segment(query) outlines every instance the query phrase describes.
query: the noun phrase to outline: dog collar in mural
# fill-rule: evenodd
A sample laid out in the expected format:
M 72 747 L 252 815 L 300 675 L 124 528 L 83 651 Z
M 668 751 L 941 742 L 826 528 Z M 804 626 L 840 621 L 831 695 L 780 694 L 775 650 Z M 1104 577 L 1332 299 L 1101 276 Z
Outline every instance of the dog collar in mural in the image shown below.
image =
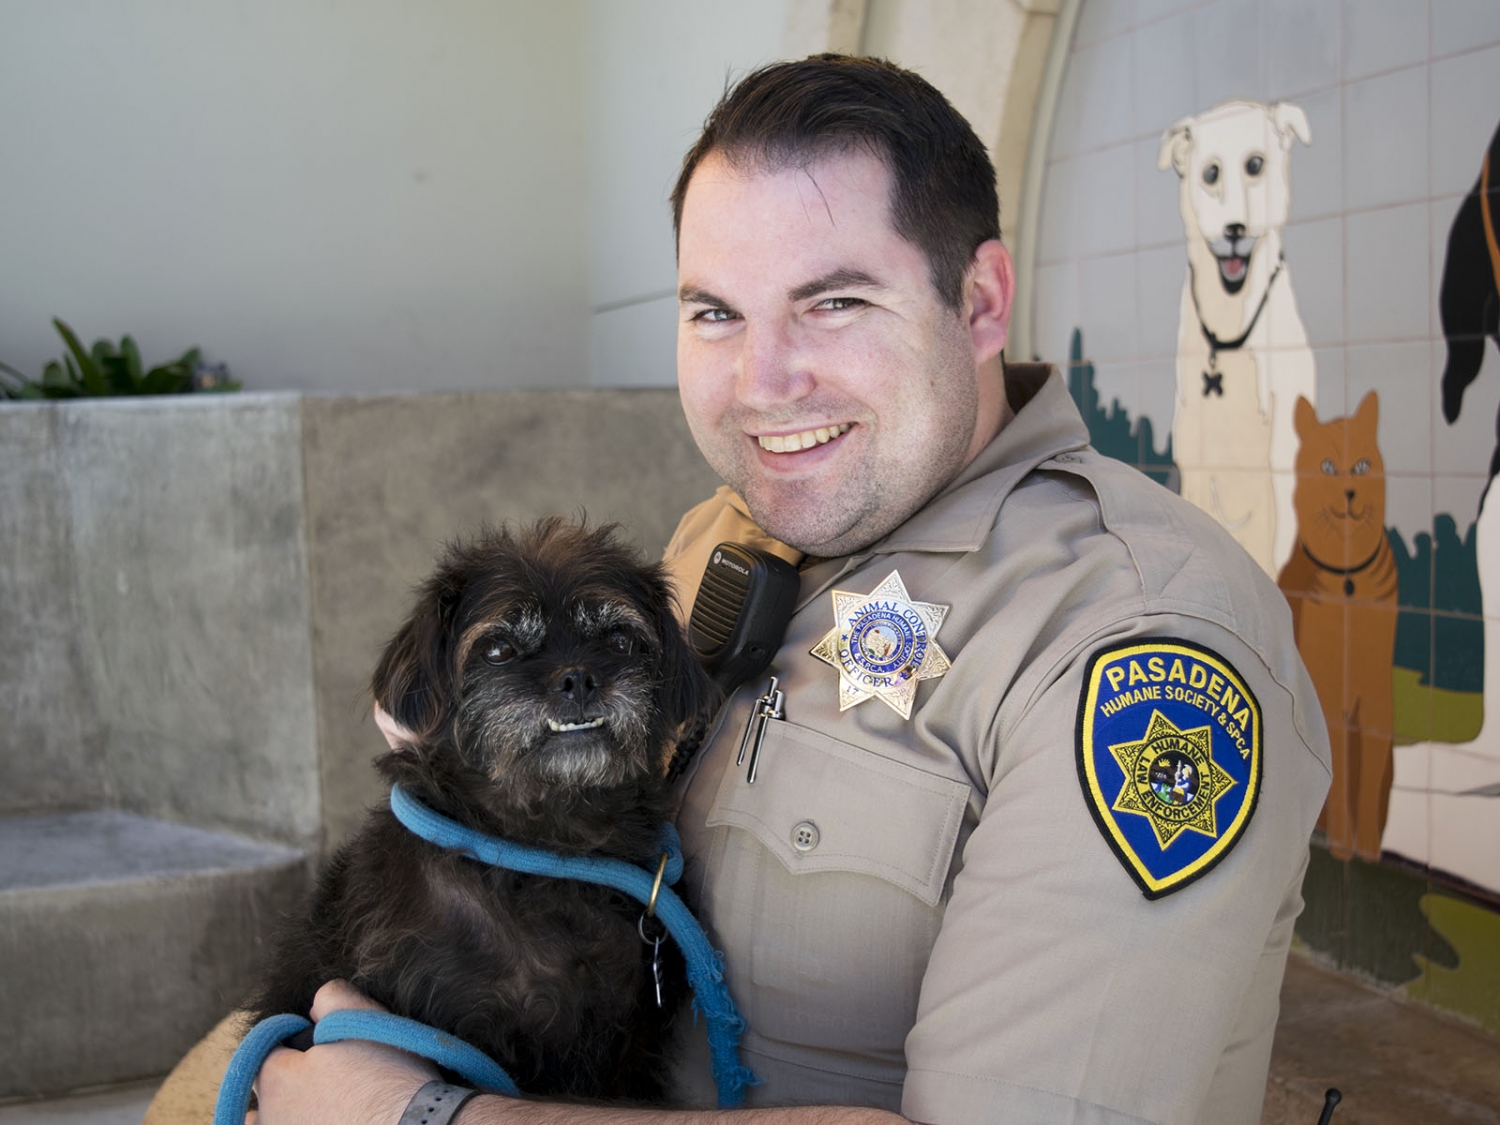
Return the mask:
M 905 719 L 910 718 L 918 682 L 939 677 L 948 671 L 951 662 L 934 639 L 950 607 L 915 601 L 910 597 L 898 572 L 894 571 L 869 594 L 832 590 L 835 625 L 810 653 L 837 668 L 840 712 L 872 698 L 879 698 Z
M 1221 656 L 1204 646 L 1164 638 L 1125 642 L 1102 650 L 1091 656 L 1081 695 L 1077 727 L 1077 757 L 1080 780 L 1091 812 L 1113 851 L 1149 900 L 1182 888 L 1214 867 L 1238 841 L 1253 814 L 1261 784 L 1263 749 L 1262 715 L 1257 700 L 1236 670 Z

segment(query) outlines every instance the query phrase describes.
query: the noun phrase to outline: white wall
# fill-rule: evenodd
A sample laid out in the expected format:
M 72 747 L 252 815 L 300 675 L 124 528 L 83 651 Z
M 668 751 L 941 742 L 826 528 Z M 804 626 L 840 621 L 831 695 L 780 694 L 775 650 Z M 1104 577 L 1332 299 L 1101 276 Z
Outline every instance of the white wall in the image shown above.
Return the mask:
M 586 243 L 580 0 L 439 0 L 320 0 L 0 0 L 0 357 L 29 372 L 61 350 L 48 319 L 60 314 L 88 338 L 133 332 L 150 362 L 198 343 L 253 388 L 403 389 L 580 383 L 585 373 Z
M 198 344 L 253 389 L 388 390 L 674 383 L 674 259 L 666 198 L 680 160 L 726 79 L 779 55 L 788 1 L 688 3 L 674 0 L 0 0 L 0 359 L 33 374 L 63 349 L 49 322 L 60 314 L 88 339 L 134 333 L 151 363 Z
M 49 322 L 59 314 L 88 339 L 133 333 L 151 363 L 197 344 L 251 388 L 356 391 L 673 384 L 675 380 L 675 262 L 667 197 L 685 151 L 727 83 L 762 63 L 830 48 L 872 50 L 926 71 L 994 143 L 1021 0 L 752 0 L 0 0 L 0 359 L 34 375 L 63 349 Z
M 590 255 L 590 382 L 600 386 L 675 384 L 675 258 L 668 199 L 683 157 L 728 81 L 781 56 L 788 4 L 785 0 L 708 4 L 684 0 L 624 3 L 619 0 L 588 0 L 588 127 L 590 212 L 593 233 Z

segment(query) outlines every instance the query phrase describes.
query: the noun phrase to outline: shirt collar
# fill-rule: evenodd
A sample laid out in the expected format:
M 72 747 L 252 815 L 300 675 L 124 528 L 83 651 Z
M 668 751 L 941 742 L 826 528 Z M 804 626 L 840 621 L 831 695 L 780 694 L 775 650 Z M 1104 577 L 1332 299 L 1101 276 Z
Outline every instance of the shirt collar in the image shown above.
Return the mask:
M 1004 501 L 1020 481 L 1043 462 L 1063 452 L 1087 447 L 1090 436 L 1061 375 L 1047 364 L 1008 364 L 1006 368 L 1007 394 L 1016 413 L 989 444 L 935 498 L 885 538 L 859 554 L 870 555 L 911 551 L 967 552 L 978 549 L 986 540 Z

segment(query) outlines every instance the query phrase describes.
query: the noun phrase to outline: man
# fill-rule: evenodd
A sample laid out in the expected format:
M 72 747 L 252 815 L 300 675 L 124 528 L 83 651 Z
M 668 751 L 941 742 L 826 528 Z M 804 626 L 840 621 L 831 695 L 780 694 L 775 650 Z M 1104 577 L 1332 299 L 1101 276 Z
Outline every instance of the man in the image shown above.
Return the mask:
M 785 697 L 781 717 L 766 720 L 753 784 L 736 756 L 761 683 L 741 690 L 725 707 L 685 780 L 679 821 L 696 898 L 748 1024 L 743 1057 L 765 1082 L 751 1091 L 749 1114 L 779 1121 L 871 1120 L 897 1112 L 919 1121 L 1257 1122 L 1309 833 L 1328 785 L 1326 734 L 1278 592 L 1211 521 L 1131 470 L 1097 456 L 1058 376 L 1001 361 L 1013 289 L 988 157 L 968 126 L 925 81 L 881 62 L 825 56 L 757 71 L 724 97 L 688 158 L 673 197 L 679 244 L 679 377 L 683 406 L 699 448 L 730 487 L 686 516 L 667 554 L 688 603 L 713 544 L 726 539 L 766 543 L 801 563 L 799 604 L 773 668 Z M 344 1044 L 274 1055 L 261 1074 L 262 1125 L 284 1120 L 396 1120 L 431 1070 L 383 1047 Z M 648 1113 L 475 1098 L 458 1111 L 461 1123 L 649 1117 Z M 708 1066 L 689 1027 L 681 1076 L 697 1100 L 706 1096 Z M 320 992 L 316 1014 L 366 1001 L 337 983 Z M 1195 779 L 1171 802 L 1153 794 L 1178 775 Z

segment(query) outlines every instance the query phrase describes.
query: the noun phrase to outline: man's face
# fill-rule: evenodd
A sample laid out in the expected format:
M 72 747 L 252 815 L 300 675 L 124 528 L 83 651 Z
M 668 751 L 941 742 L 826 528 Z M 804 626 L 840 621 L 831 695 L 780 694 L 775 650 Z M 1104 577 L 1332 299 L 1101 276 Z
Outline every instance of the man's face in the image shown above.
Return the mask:
M 810 553 L 832 557 L 869 545 L 902 523 L 956 475 L 991 435 L 975 433 L 982 399 L 999 392 L 980 389 L 967 315 L 944 306 L 932 285 L 924 252 L 895 233 L 889 216 L 890 175 L 882 160 L 855 151 L 780 171 L 737 170 L 715 153 L 694 172 L 684 201 L 679 240 L 678 374 L 682 404 L 696 442 L 715 471 L 745 499 L 755 519 L 768 534 Z

